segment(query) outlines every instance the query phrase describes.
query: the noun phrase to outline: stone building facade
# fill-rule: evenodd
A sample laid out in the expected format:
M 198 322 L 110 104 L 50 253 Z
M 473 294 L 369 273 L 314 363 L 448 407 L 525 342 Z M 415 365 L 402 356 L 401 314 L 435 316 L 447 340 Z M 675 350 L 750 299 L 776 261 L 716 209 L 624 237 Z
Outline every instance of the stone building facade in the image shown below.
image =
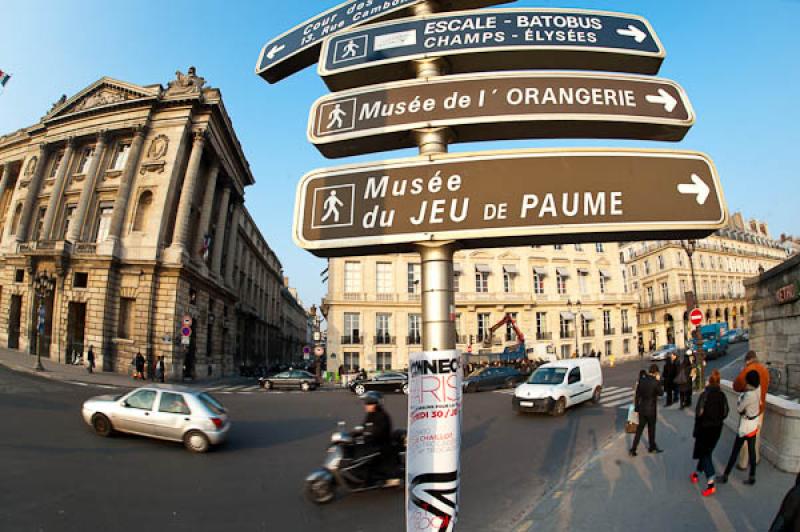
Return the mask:
M 63 96 L 38 123 L 0 138 L 0 345 L 64 361 L 93 346 L 99 368 L 126 373 L 135 354 L 140 351 L 150 362 L 163 355 L 169 377 L 179 376 L 186 366 L 198 376 L 232 374 L 240 364 L 282 353 L 282 346 L 270 344 L 270 337 L 281 338 L 283 275 L 280 263 L 261 236 L 244 207 L 245 188 L 255 182 L 218 90 L 210 87 L 191 69 L 165 86 L 158 84 L 142 86 L 104 77 L 72 97 Z M 38 289 L 43 278 L 51 278 L 54 290 L 45 293 Z M 192 334 L 184 341 L 180 330 L 187 316 Z
M 636 297 L 627 291 L 618 245 L 612 243 L 553 246 L 544 246 L 462 251 L 456 253 L 453 284 L 455 292 L 457 349 L 478 355 L 491 327 L 509 313 L 515 318 L 529 348 L 551 348 L 557 356 L 568 357 L 577 351 L 587 355 L 593 351 L 614 356 L 636 355 Z M 414 253 L 389 255 L 330 259 L 328 267 L 328 293 L 322 308 L 328 323 L 327 337 L 328 371 L 336 371 L 341 364 L 349 370 L 357 366 L 370 370 L 406 368 L 409 353 L 421 349 L 420 257 Z M 497 353 L 516 344 L 516 335 L 510 327 L 500 327 L 492 338 L 491 352 Z
M 704 239 L 697 241 L 693 256 L 698 304 L 705 315 L 705 323 L 727 322 L 730 327 L 748 327 L 748 303 L 745 296 L 745 280 L 780 263 L 787 258 L 786 248 L 771 238 L 766 224 L 756 220 L 745 223 L 741 214 L 737 213 L 732 216 L 729 226 Z M 645 347 L 674 343 L 684 348 L 691 332 L 686 304 L 686 292 L 694 291 L 689 259 L 685 247 L 689 242 L 663 240 L 624 244 L 622 251 L 632 291 L 638 294 L 638 310 L 639 336 Z

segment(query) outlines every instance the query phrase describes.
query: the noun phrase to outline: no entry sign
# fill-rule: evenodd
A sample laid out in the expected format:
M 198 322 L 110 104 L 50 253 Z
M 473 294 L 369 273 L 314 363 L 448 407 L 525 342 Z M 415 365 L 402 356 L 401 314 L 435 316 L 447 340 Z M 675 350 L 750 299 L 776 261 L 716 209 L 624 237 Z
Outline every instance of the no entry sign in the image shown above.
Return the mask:
M 581 69 L 657 74 L 666 52 L 648 21 L 639 16 L 598 11 L 552 9 L 493 9 L 480 11 L 430 15 L 373 25 L 340 33 L 325 41 L 320 58 L 319 73 L 332 90 L 341 90 L 363 85 L 415 77 L 410 62 L 417 60 L 435 58 L 446 58 L 448 74 L 488 71 L 544 68 Z
M 576 150 L 531 150 L 441 155 L 314 171 L 303 177 L 298 188 L 293 235 L 298 245 L 321 257 L 413 251 L 415 242 L 457 240 L 465 247 L 501 247 L 512 245 L 662 238 L 701 238 L 724 226 L 727 216 L 721 188 L 712 162 L 702 154 L 691 152 L 580 149 Z
M 696 308 L 691 311 L 690 316 L 690 321 L 693 326 L 699 326 L 703 321 L 703 312 L 698 308 Z
M 462 142 L 530 138 L 623 138 L 678 141 L 682 139 L 694 122 L 694 113 L 684 90 L 672 81 L 640 76 L 582 73 L 500 73 L 495 72 L 391 83 L 336 93 L 319 99 L 311 109 L 308 137 L 326 157 L 340 157 L 416 146 L 411 130 L 430 127 L 449 127 L 454 131 L 453 142 Z

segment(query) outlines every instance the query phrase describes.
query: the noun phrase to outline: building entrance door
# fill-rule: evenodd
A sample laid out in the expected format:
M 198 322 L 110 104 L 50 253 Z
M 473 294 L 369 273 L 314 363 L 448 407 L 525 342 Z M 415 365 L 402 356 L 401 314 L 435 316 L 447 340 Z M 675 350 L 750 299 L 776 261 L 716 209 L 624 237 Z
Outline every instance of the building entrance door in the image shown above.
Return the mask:
M 85 329 L 86 303 L 69 302 L 68 309 L 67 338 L 67 351 L 65 360 L 69 361 L 73 361 L 76 355 L 83 356 L 85 347 L 84 345 Z
M 8 340 L 8 349 L 19 349 L 19 341 L 21 318 L 22 295 L 12 295 L 11 297 L 9 311 Z

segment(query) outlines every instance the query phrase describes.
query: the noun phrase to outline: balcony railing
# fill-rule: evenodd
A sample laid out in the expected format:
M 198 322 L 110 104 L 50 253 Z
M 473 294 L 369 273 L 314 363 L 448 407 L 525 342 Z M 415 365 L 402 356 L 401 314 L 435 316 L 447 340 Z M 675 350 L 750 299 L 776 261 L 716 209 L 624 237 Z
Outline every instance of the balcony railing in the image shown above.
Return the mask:
M 575 332 L 570 330 L 571 331 L 565 331 L 561 330 L 559 335 L 561 339 L 570 339 L 575 338 Z
M 633 328 L 629 326 L 622 328 L 622 334 L 632 334 L 633 330 Z
M 585 330 L 581 331 L 581 336 L 585 338 L 593 338 L 595 335 L 595 331 L 590 329 Z
M 395 345 L 395 337 L 387 335 L 378 335 L 374 337 L 374 345 Z
M 603 331 L 605 336 L 612 336 L 616 334 L 616 332 L 615 328 L 604 328 L 604 330 Z
M 409 345 L 420 345 L 421 343 L 421 337 L 418 333 L 417 335 L 408 335 L 406 338 L 406 344 Z
M 93 242 L 80 242 L 75 244 L 75 254 L 84 255 L 96 254 L 97 244 Z
M 376 296 L 376 301 L 381 302 L 393 302 L 397 301 L 397 295 L 392 293 L 377 293 Z
M 344 300 L 349 301 L 362 301 L 366 298 L 364 293 L 351 293 L 345 292 L 344 295 Z
M 552 340 L 553 335 L 552 332 L 537 332 L 536 335 L 536 339 L 539 340 L 547 341 Z
M 363 343 L 363 338 L 359 336 L 355 335 L 347 335 L 341 337 L 341 345 L 359 345 Z

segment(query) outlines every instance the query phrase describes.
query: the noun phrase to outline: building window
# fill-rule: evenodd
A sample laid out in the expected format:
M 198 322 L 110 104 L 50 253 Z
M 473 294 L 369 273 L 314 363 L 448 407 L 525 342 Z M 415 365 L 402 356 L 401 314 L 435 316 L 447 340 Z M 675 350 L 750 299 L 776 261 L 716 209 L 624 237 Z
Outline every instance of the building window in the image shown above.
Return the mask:
M 90 166 L 94 157 L 95 151 L 95 147 L 91 146 L 84 149 L 82 153 L 77 173 L 83 175 L 87 174 Z
M 118 328 L 117 337 L 123 339 L 130 339 L 132 334 L 133 327 L 134 313 L 135 299 L 129 298 L 121 298 L 120 300 Z
M 677 255 L 678 259 L 678 263 L 680 267 L 683 267 L 684 265 L 684 258 L 683 253 L 679 252 L 678 253 Z
M 560 346 L 561 357 L 562 359 L 566 359 L 570 358 L 572 346 L 569 344 L 564 344 Z
M 628 310 L 624 309 L 622 310 L 621 311 L 621 322 L 623 330 L 623 334 L 629 334 L 631 331 L 629 324 L 628 314 Z
M 581 252 L 583 251 L 582 246 L 582 244 L 578 243 L 574 245 L 576 253 L 577 252 Z
M 490 323 L 490 313 L 479 313 L 477 317 L 478 319 L 478 323 L 477 340 L 480 342 L 487 338 L 488 338 L 488 333 L 491 326 Z
M 647 300 L 650 306 L 654 305 L 654 294 L 653 287 L 651 286 L 647 286 L 649 287 L 646 287 Z
M 506 331 L 505 337 L 506 341 L 515 341 L 517 337 L 511 322 L 507 322 L 505 327 Z M 510 318 L 516 323 L 518 313 L 509 313 Z
M 475 276 L 475 291 L 479 293 L 488 293 L 488 282 L 489 272 L 485 271 L 480 271 L 476 269 Z
M 147 226 L 147 224 L 153 200 L 153 195 L 151 191 L 147 190 L 140 194 L 138 201 L 132 230 L 139 232 L 144 231 Z
M 546 339 L 547 331 L 547 327 L 546 312 L 536 312 L 536 325 L 537 339 L 542 340 Z
M 559 321 L 560 337 L 563 338 L 570 338 L 569 324 L 570 320 L 568 319 L 562 314 Z
M 558 294 L 563 295 L 567 294 L 567 289 L 566 284 L 567 276 L 561 272 L 557 272 L 556 278 L 557 284 L 557 288 Z
M 626 354 L 630 354 L 630 340 L 628 339 L 624 339 L 623 342 L 623 353 Z
M 70 224 L 76 209 L 76 205 L 68 205 L 65 210 L 64 217 L 63 229 L 61 233 L 61 240 L 65 239 L 69 231 Z
M 608 309 L 603 311 L 603 315 L 604 335 L 613 335 L 614 333 L 612 326 L 611 317 L 611 313 Z
M 356 371 L 360 368 L 359 363 L 359 352 L 344 352 L 344 362 L 343 366 L 345 371 L 351 373 Z
M 420 292 L 421 264 L 407 264 L 407 294 L 419 294 Z
M 503 281 L 504 285 L 504 293 L 510 293 L 514 292 L 514 274 L 509 272 L 504 272 L 504 277 Z
M 645 260 L 644 263 L 644 274 L 646 275 L 650 275 L 650 267 L 649 260 Z
M 668 303 L 670 302 L 668 285 L 666 282 L 662 282 L 660 286 L 661 288 L 661 294 L 663 299 L 663 303 L 667 304 Z
M 25 274 L 25 270 L 23 269 L 16 269 L 15 272 L 15 282 L 18 283 L 22 283 L 24 282 Z
M 114 153 L 111 165 L 110 170 L 115 171 L 120 171 L 124 169 L 126 164 L 131 145 L 129 142 L 121 142 L 117 145 L 117 149 Z
M 341 343 L 350 344 L 356 344 L 360 343 L 360 313 L 344 313 L 344 337 Z
M 104 242 L 108 235 L 110 227 L 111 219 L 113 212 L 113 205 L 102 205 L 101 204 L 97 223 L 96 238 L 96 242 L 99 243 Z
M 46 206 L 40 206 L 37 212 L 36 221 L 35 225 L 33 230 L 32 239 L 37 241 L 42 239 L 43 225 L 44 219 L 46 212 Z
M 540 295 L 544 294 L 544 274 L 540 271 L 534 269 L 533 278 L 533 288 L 534 294 Z
M 600 253 L 604 252 L 604 245 L 601 243 L 596 243 L 596 251 Z
M 54 158 L 50 173 L 48 177 L 51 178 L 55 178 L 58 171 L 63 160 L 64 155 L 64 151 L 59 151 L 54 157 Z
M 665 268 L 665 260 L 663 256 L 664 255 L 658 255 L 657 259 L 659 270 L 664 270 Z
M 637 271 L 637 267 L 634 263 L 634 265 L 631 265 L 631 273 L 632 277 L 637 277 L 638 273 Z
M 344 266 L 344 290 L 346 294 L 356 294 L 361 292 L 361 262 L 347 261 Z
M 705 269 L 705 258 L 703 255 L 699 255 L 700 263 L 700 267 L 704 269 Z
M 679 281 L 680 289 L 680 293 L 682 296 L 686 294 L 687 290 L 687 284 L 686 280 L 682 279 Z
M 578 276 L 580 295 L 584 295 L 588 294 L 588 285 L 587 281 L 588 277 L 588 271 L 578 269 Z M 601 284 L 602 282 L 602 276 L 601 278 Z
M 392 263 L 378 262 L 376 265 L 376 289 L 378 294 L 393 294 Z
M 73 279 L 73 288 L 88 288 L 88 272 L 75 272 Z
M 461 272 L 458 272 L 454 271 L 453 278 L 453 291 L 456 293 L 460 292 L 460 282 Z
M 607 356 L 611 356 L 612 354 L 612 341 L 608 340 L 606 341 L 605 342 L 605 355 Z
M 563 246 L 559 244 L 557 244 L 553 246 L 553 247 L 555 251 L 559 251 L 562 250 Z
M 376 352 L 376 370 L 383 371 L 390 370 L 392 366 L 392 352 Z
M 378 313 L 376 316 L 376 335 L 375 344 L 391 344 L 390 331 L 390 322 L 391 314 L 383 313 Z
M 419 345 L 421 342 L 421 316 L 418 314 L 409 314 L 408 319 L 408 328 L 409 334 L 407 340 L 407 344 L 412 345 Z

